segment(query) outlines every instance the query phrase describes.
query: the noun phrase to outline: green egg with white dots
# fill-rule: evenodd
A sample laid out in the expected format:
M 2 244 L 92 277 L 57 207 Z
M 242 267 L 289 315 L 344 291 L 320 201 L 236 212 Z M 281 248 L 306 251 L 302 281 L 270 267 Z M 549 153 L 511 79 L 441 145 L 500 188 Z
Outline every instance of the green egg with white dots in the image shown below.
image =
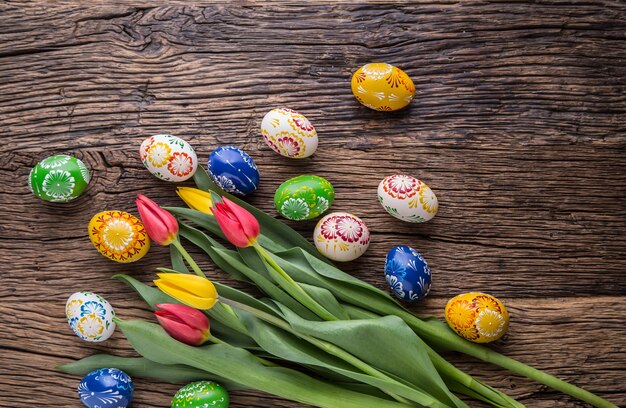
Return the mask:
M 28 178 L 28 186 L 32 193 L 37 197 L 45 201 L 54 202 L 68 202 L 80 196 L 88 186 L 90 179 L 89 171 L 83 162 L 75 157 L 67 155 L 55 155 L 47 158 L 39 162 L 31 171 Z
M 288 219 L 296 221 L 307 220 L 313 219 L 321 215 L 330 208 L 334 200 L 335 194 L 332 184 L 324 178 L 314 175 L 302 175 L 290 179 L 281 184 L 275 193 L 274 200 L 274 204 L 279 214 Z
M 210 381 L 198 381 L 186 385 L 178 390 L 174 396 L 171 403 L 171 408 L 228 408 L 229 404 L 229 398 L 227 390 L 217 383 Z

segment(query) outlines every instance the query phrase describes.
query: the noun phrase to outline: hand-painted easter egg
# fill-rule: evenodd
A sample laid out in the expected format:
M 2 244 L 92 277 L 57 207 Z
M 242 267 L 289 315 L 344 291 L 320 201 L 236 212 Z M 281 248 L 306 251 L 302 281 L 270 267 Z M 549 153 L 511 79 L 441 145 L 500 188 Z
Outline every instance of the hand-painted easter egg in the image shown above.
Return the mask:
M 68 299 L 66 305 L 66 316 L 69 324 L 77 336 L 86 341 L 93 342 L 101 342 L 107 340 L 114 333 L 116 325 L 113 321 L 115 313 L 110 303 L 100 296 L 94 293 L 82 291 L 72 294 Z
M 208 165 L 208 171 L 215 183 L 227 192 L 238 195 L 243 196 L 247 195 L 255 191 L 259 185 L 260 175 L 256 165 L 250 156 L 241 149 L 231 146 L 224 146 L 218 148 L 210 154 Z
M 318 137 L 314 127 L 305 116 L 293 110 L 284 108 L 272 110 L 266 114 L 261 123 L 261 133 L 266 143 L 276 152 L 283 156 L 291 158 L 305 158 L 310 156 L 316 151 L 318 144 Z
M 405 175 L 393 175 L 383 179 L 379 185 L 378 190 L 378 198 L 382 206 L 388 213 L 397 218 L 404 221 L 418 223 L 427 221 L 433 218 L 436 214 L 438 210 L 438 201 L 436 196 L 432 190 L 423 182 L 411 176 Z
M 509 314 L 502 302 L 490 295 L 482 293 L 465 293 L 452 298 L 447 304 L 445 308 L 445 317 L 448 324 L 455 332 L 465 339 L 478 343 L 488 343 L 499 339 L 503 336 L 507 329 L 509 324 Z
M 325 179 L 321 177 L 313 175 L 302 175 L 290 179 L 281 184 L 275 193 L 274 200 L 274 204 L 278 212 L 284 217 L 291 220 L 309 220 L 317 217 L 329 209 L 333 202 L 335 194 L 333 186 Z
M 56 155 L 47 158 L 41 161 L 31 170 L 28 180 L 28 185 L 31 192 L 37 197 L 45 201 L 56 202 L 65 202 L 70 201 L 80 196 L 87 186 L 90 180 L 90 176 L 89 171 L 82 161 L 72 156 L 64 155 Z
M 393 294 L 398 298 L 405 301 L 412 302 L 424 298 L 429 292 L 431 285 L 431 272 L 427 262 L 421 254 L 409 246 L 396 246 L 389 251 L 386 258 L 385 271 L 385 277 Z
M 364 222 L 359 218 L 351 214 L 343 212 L 335 212 L 327 215 L 320 219 L 315 228 L 314 233 L 314 241 L 318 251 L 329 259 L 340 262 L 344 262 L 351 261 L 361 256 L 368 248 L 370 241 L 370 233 Z
M 166 181 L 177 182 L 184 181 L 192 177 L 197 169 L 198 163 L 197 156 L 194 150 L 189 143 L 178 137 L 166 134 L 159 134 L 146 138 L 140 146 L 140 157 L 145 167 L 156 177 Z
M 171 408 L 211 407 L 212 408 L 228 408 L 229 404 L 229 398 L 227 390 L 217 383 L 210 381 L 197 381 L 189 384 L 181 388 L 174 396 L 171 404 Z
M 133 396 L 134 386 L 131 377 L 121 370 L 114 368 L 103 368 L 88 373 L 81 381 L 78 387 L 78 393 L 81 400 L 84 405 L 90 408 L 125 408 L 129 406 Z
M 415 93 L 415 87 L 409 76 L 402 70 L 396 67 L 386 63 L 371 63 L 365 65 L 360 68 L 353 74 L 351 82 L 352 91 L 357 100 L 362 104 L 369 108 L 379 111 L 393 111 L 401 109 L 408 105 L 414 97 Z
M 136 261 L 142 258 L 148 251 L 150 247 L 150 240 L 144 227 L 140 219 L 128 213 L 121 211 L 105 211 L 94 215 L 89 223 L 88 228 L 89 238 L 96 249 L 104 256 L 114 261 L 122 263 L 127 263 Z

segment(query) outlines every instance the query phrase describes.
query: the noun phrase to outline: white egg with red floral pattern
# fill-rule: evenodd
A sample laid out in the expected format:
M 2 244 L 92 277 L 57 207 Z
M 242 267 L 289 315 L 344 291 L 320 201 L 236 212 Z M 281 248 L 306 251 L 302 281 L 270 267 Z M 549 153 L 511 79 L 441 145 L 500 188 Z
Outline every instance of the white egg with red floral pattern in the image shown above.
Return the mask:
M 114 333 L 116 326 L 113 320 L 115 313 L 110 303 L 100 296 L 91 292 L 81 291 L 73 294 L 69 297 L 66 303 L 66 315 L 69 325 L 77 336 L 86 341 L 91 342 L 101 342 L 107 340 Z
M 363 255 L 369 246 L 370 240 L 370 233 L 365 223 L 359 218 L 351 214 L 344 212 L 335 212 L 327 215 L 318 221 L 314 231 L 314 240 L 316 247 L 321 254 L 334 261 L 343 262 L 351 261 Z
M 271 148 L 276 152 L 283 156 L 291 158 L 305 158 L 310 156 L 316 151 L 318 144 L 318 137 L 315 128 L 305 116 L 296 111 L 285 108 L 281 108 L 272 110 L 266 114 L 261 123 L 261 133 L 266 143 Z
M 386 211 L 393 216 L 406 222 L 419 223 L 428 221 L 434 217 L 438 210 L 438 201 L 434 192 L 423 182 L 412 176 L 399 174 L 390 176 L 383 179 L 379 185 L 378 190 L 378 198 L 381 204 Z
M 191 145 L 182 139 L 172 135 L 166 134 L 159 134 L 146 138 L 140 146 L 140 157 L 145 167 L 156 177 L 166 181 L 175 182 L 179 182 L 184 181 L 192 177 L 197 169 L 198 163 L 197 155 Z

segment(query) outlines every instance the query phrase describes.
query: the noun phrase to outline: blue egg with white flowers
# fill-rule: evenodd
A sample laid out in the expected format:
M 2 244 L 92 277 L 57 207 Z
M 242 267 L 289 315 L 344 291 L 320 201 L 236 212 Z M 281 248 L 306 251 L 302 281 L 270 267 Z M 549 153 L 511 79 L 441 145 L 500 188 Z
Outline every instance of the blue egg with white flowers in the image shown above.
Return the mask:
M 239 148 L 231 146 L 221 146 L 211 153 L 208 163 L 208 170 L 214 182 L 225 191 L 236 195 L 243 196 L 250 194 L 256 190 L 259 184 L 260 176 L 257 166 L 249 155 Z
M 125 408 L 129 406 L 133 396 L 134 386 L 131 377 L 121 370 L 114 368 L 102 368 L 89 373 L 83 378 L 78 387 L 78 392 L 80 399 L 84 405 L 90 408 Z
M 422 299 L 428 294 L 432 282 L 430 269 L 427 262 L 421 254 L 409 246 L 396 246 L 389 251 L 386 258 L 385 271 L 385 278 L 394 296 L 403 301 L 412 302 Z

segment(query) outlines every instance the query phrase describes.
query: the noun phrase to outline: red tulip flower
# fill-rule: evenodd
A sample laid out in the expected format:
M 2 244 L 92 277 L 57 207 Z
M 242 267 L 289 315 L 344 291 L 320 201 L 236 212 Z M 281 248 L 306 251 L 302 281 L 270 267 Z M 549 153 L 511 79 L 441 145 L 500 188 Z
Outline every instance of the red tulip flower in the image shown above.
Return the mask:
M 213 213 L 217 222 L 225 236 L 232 244 L 238 247 L 247 247 L 255 244 L 260 232 L 260 225 L 256 218 L 249 212 L 225 197 L 222 197 L 223 202 L 218 203 L 214 203 L 214 208 Z
M 159 323 L 168 334 L 173 338 L 183 343 L 193 346 L 198 346 L 204 343 L 210 337 L 209 325 L 209 321 L 206 315 L 198 310 L 188 306 L 180 304 L 158 304 L 156 305 L 160 310 L 153 312 Z
M 177 239 L 179 227 L 177 221 L 172 214 L 162 208 L 152 200 L 138 193 L 136 201 L 138 210 L 146 231 L 152 240 L 158 244 L 165 246 L 169 245 Z

